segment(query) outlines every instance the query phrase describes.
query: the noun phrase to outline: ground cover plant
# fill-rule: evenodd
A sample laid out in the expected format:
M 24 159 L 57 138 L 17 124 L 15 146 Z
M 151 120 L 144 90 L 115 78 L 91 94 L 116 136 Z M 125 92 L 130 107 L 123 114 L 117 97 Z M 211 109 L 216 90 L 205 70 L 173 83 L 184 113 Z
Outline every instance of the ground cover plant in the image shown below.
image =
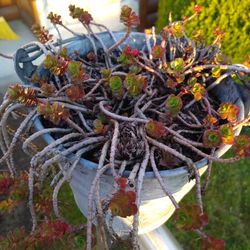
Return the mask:
M 195 3 L 204 6 L 204 8 L 200 16 L 194 19 L 187 24 L 186 28 L 186 32 L 189 36 L 194 38 L 198 36 L 203 39 L 203 42 L 207 44 L 211 44 L 219 29 L 223 34 L 223 41 L 221 45 L 221 50 L 228 58 L 230 60 L 235 63 L 241 63 L 249 61 L 248 57 L 250 46 L 248 39 L 250 30 L 249 21 L 249 4 L 247 0 L 227 1 L 214 0 L 210 1 L 204 0 L 190 1 L 180 0 L 172 1 L 160 0 L 158 10 L 158 18 L 156 25 L 159 31 L 168 23 L 166 17 L 171 11 L 173 20 L 178 20 L 191 14 Z M 239 43 L 241 49 L 239 49 Z
M 220 53 L 221 34 L 218 33 L 212 45 L 206 47 L 199 41 L 193 42 L 185 35 L 185 24 L 201 12 L 201 6 L 195 6 L 193 15 L 181 21 L 175 22 L 170 21 L 157 38 L 154 32 L 145 34 L 145 46 L 140 50 L 125 43 L 132 31 L 132 27 L 139 24 L 139 18 L 129 6 L 122 7 L 120 19 L 127 29 L 119 40 L 115 35 L 103 25 L 95 23 L 91 15 L 83 9 L 70 5 L 69 10 L 72 17 L 78 19 L 89 34 L 83 37 L 92 45 L 92 49 L 85 54 L 75 51 L 71 55 L 63 44 L 59 33 L 58 48 L 53 41 L 53 37 L 42 27 L 34 27 L 34 31 L 40 41 L 35 43 L 45 55 L 42 65 L 30 76 L 29 85 L 17 84 L 10 86 L 0 107 L 1 123 L 1 149 L 3 153 L 0 163 L 6 163 L 12 177 L 20 175 L 13 161 L 14 149 L 21 134 L 30 130 L 35 119 L 39 117 L 44 128 L 31 134 L 23 143 L 23 151 L 31 155 L 28 145 L 37 137 L 50 133 L 55 140 L 31 157 L 28 179 L 29 197 L 29 206 L 33 222 L 32 235 L 35 235 L 38 222 L 34 202 L 36 185 L 42 186 L 52 169 L 56 171 L 52 181 L 54 188 L 51 202 L 56 216 L 64 223 L 64 219 L 58 206 L 58 193 L 64 182 L 69 181 L 72 173 L 82 157 L 97 163 L 96 174 L 88 195 L 87 238 L 86 248 L 91 249 L 95 244 L 103 249 L 112 249 L 117 243 L 125 245 L 126 249 L 139 249 L 138 240 L 139 210 L 142 184 L 146 171 L 153 171 L 162 188 L 177 210 L 177 216 L 183 220 L 182 228 L 195 231 L 201 238 L 204 249 L 214 248 L 223 249 L 224 242 L 204 233 L 203 228 L 208 224 L 208 218 L 204 211 L 202 199 L 208 184 L 212 162 L 229 163 L 237 161 L 250 155 L 250 138 L 245 135 L 234 136 L 235 129 L 249 125 L 250 116 L 238 121 L 240 109 L 235 102 L 221 102 L 212 91 L 215 87 L 232 78 L 243 86 L 249 79 L 250 69 L 241 65 L 227 65 Z M 165 185 L 159 171 L 180 167 L 185 165 L 191 179 L 195 179 L 197 201 L 195 205 L 180 208 L 173 196 Z M 111 218 L 133 216 L 133 226 L 130 233 L 124 241 L 112 228 L 112 220 L 105 220 L 111 214 Z M 21 108 L 26 108 L 27 115 L 14 134 L 13 139 L 9 137 L 6 128 L 7 119 L 12 113 Z M 101 178 L 108 169 L 113 177 L 113 191 L 105 197 L 100 197 L 99 191 Z M 209 164 L 205 183 L 201 186 L 200 175 L 194 163 L 206 157 Z M 91 28 L 95 26 L 105 29 L 114 42 L 109 48 Z M 226 159 L 218 158 L 215 153 L 223 145 L 231 145 L 235 155 Z M 58 25 L 67 29 L 75 36 L 80 36 L 64 26 L 60 16 L 50 12 L 48 17 L 57 29 Z M 96 218 L 98 237 L 93 240 L 93 218 Z M 69 229 L 67 224 L 60 224 L 65 232 Z M 75 156 L 73 163 L 68 160 L 73 152 Z M 130 171 L 128 178 L 123 175 L 124 171 Z M 56 170 L 53 164 L 58 164 Z

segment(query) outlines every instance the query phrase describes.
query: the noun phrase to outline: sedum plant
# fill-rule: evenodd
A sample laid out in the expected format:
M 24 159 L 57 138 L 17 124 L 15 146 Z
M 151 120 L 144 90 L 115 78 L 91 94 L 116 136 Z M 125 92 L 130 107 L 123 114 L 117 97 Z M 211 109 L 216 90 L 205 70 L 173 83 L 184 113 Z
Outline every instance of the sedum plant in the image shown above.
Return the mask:
M 70 54 L 64 46 L 59 32 L 59 48 L 54 46 L 52 37 L 44 27 L 34 27 L 34 31 L 40 41 L 39 46 L 46 55 L 40 68 L 43 74 L 36 70 L 29 80 L 29 85 L 15 84 L 10 86 L 0 107 L 1 125 L 1 148 L 3 155 L 0 160 L 1 164 L 5 163 L 13 177 L 19 174 L 13 160 L 13 154 L 19 138 L 25 133 L 31 134 L 23 143 L 23 149 L 31 158 L 28 178 L 29 196 L 29 206 L 33 223 L 32 232 L 38 225 L 33 196 L 35 183 L 42 185 L 53 164 L 58 164 L 57 171 L 52 182 L 55 186 L 52 198 L 52 203 L 56 216 L 63 220 L 58 204 L 58 194 L 63 183 L 69 181 L 72 173 L 82 157 L 98 164 L 88 199 L 87 238 L 86 249 L 94 248 L 92 219 L 95 215 L 99 236 L 95 243 L 106 250 L 124 241 L 112 229 L 112 221 L 106 220 L 109 215 L 122 217 L 133 216 L 133 227 L 127 241 L 127 249 L 138 249 L 138 219 L 142 184 L 146 171 L 153 171 L 162 188 L 177 210 L 177 214 L 184 220 L 183 229 L 193 230 L 199 234 L 206 249 L 223 249 L 223 242 L 205 234 L 202 230 L 207 224 L 208 220 L 203 207 L 202 199 L 209 180 L 209 175 L 202 186 L 199 173 L 194 162 L 206 158 L 209 162 L 209 174 L 212 162 L 230 163 L 250 156 L 250 138 L 244 135 L 234 136 L 234 131 L 241 126 L 249 126 L 250 116 L 238 122 L 239 107 L 234 103 L 220 102 L 211 91 L 226 79 L 232 76 L 244 85 L 250 74 L 249 68 L 238 65 L 228 65 L 220 60 L 219 39 L 208 48 L 199 42 L 192 41 L 185 35 L 185 24 L 201 13 L 201 6 L 195 6 L 193 14 L 181 21 L 169 23 L 162 31 L 160 36 L 156 37 L 154 33 L 146 34 L 145 50 L 140 51 L 125 43 L 132 32 L 132 27 L 139 24 L 139 18 L 129 6 L 122 6 L 120 20 L 126 27 L 126 31 L 119 41 L 107 27 L 93 21 L 91 14 L 80 8 L 70 5 L 69 10 L 71 16 L 79 21 L 87 31 L 87 38 L 93 46 L 84 56 L 77 51 Z M 195 179 L 196 183 L 197 204 L 182 209 L 164 184 L 159 171 L 175 168 L 185 166 L 191 179 Z M 9 116 L 21 108 L 26 110 L 27 114 L 11 139 L 7 133 L 6 122 Z M 28 146 L 35 139 L 50 132 L 56 140 L 32 156 Z M 107 170 L 110 170 L 113 180 L 113 191 L 104 198 L 98 194 L 100 179 Z M 218 148 L 225 144 L 232 145 L 235 156 L 227 159 L 218 158 L 215 153 Z M 109 48 L 91 28 L 98 27 L 107 31 L 114 42 Z M 70 31 L 75 36 L 80 36 L 64 26 L 60 16 L 50 12 L 48 17 L 57 30 L 59 25 Z M 36 117 L 41 120 L 44 129 L 37 131 L 30 130 Z M 70 163 L 66 158 L 74 153 L 74 162 Z M 128 178 L 123 175 L 124 171 L 131 171 Z M 101 49 L 97 48 L 96 41 L 101 45 Z

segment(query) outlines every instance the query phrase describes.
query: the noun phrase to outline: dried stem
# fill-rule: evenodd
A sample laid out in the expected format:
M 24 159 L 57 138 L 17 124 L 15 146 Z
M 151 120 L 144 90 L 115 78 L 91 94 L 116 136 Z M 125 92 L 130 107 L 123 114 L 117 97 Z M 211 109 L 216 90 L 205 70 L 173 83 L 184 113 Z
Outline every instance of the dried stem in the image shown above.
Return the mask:
M 145 153 L 144 158 L 141 164 L 137 180 L 136 189 L 136 202 L 135 202 L 138 208 L 140 207 L 141 197 L 141 193 L 144 175 L 145 175 L 146 168 L 148 164 L 150 155 L 150 152 L 148 143 L 145 139 L 144 141 L 145 145 Z M 133 223 L 132 236 L 132 240 L 133 246 L 136 250 L 138 246 L 138 241 L 137 234 L 138 236 L 139 218 L 139 208 L 137 214 L 134 215 Z
M 171 193 L 168 189 L 166 185 L 165 185 L 163 180 L 159 172 L 155 162 L 154 155 L 155 147 L 152 147 L 150 155 L 150 158 L 151 166 L 158 181 L 163 190 L 169 198 L 177 210 L 179 207 L 179 206 L 175 199 Z

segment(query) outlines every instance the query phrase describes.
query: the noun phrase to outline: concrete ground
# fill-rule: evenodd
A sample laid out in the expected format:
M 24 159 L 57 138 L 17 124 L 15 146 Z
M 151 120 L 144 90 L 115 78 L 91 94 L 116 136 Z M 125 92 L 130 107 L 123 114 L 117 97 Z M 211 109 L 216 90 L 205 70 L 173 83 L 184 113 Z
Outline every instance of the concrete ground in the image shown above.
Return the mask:
M 14 20 L 16 21 L 12 21 L 8 22 L 10 26 L 13 30 L 15 32 L 20 36 L 20 40 L 0 40 L 0 52 L 9 55 L 13 55 L 17 49 L 21 47 L 23 45 L 31 41 L 35 40 L 35 38 L 29 28 L 20 20 Z M 9 59 L 7 59 L 0 57 L 0 93 L 3 93 L 6 89 L 9 84 L 18 82 L 20 80 L 19 79 L 15 72 L 14 67 L 13 61 Z
M 29 28 L 20 20 L 10 21 L 9 24 L 15 33 L 16 32 L 20 36 L 20 40 L 0 40 L 0 52 L 9 55 L 13 55 L 18 48 L 23 45 L 35 39 Z M 21 204 L 14 211 L 9 214 L 5 216 L 0 218 L 0 235 L 3 235 L 10 231 L 15 229 L 23 225 L 26 225 L 26 229 L 30 229 L 31 224 L 29 218 L 29 212 L 27 204 Z M 12 60 L 0 57 L 0 103 L 2 102 L 2 98 L 6 90 L 11 83 L 15 83 L 20 81 L 14 70 L 14 65 Z M 16 168 L 21 169 L 28 169 L 29 163 L 29 157 L 27 157 L 21 149 L 21 143 L 19 143 L 15 150 L 14 158 L 16 164 Z M 14 132 L 21 121 L 11 118 L 8 123 L 9 128 Z M 0 167 L 0 169 L 6 169 L 3 163 Z

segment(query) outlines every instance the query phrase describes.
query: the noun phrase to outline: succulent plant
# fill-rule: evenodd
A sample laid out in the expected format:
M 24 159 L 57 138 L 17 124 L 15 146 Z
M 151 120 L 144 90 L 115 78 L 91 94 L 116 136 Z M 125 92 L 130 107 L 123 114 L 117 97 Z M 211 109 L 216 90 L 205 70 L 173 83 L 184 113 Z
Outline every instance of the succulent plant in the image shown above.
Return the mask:
M 4 140 L 1 147 L 3 153 L 0 163 L 6 162 L 13 177 L 17 172 L 12 160 L 13 150 L 25 129 L 32 133 L 23 145 L 24 151 L 28 152 L 27 146 L 30 141 L 49 132 L 53 133 L 55 141 L 33 156 L 29 173 L 29 204 L 33 221 L 33 230 L 37 225 L 33 200 L 34 179 L 40 179 L 41 184 L 54 163 L 70 165 L 64 169 L 56 168 L 59 176 L 64 175 L 56 185 L 53 196 L 53 206 L 56 216 L 61 217 L 58 207 L 57 196 L 61 185 L 69 179 L 72 172 L 82 157 L 97 163 L 96 176 L 92 184 L 88 199 L 89 211 L 87 226 L 87 250 L 93 247 L 92 231 L 93 215 L 97 214 L 97 229 L 103 240 L 108 235 L 114 245 L 118 237 L 113 231 L 103 232 L 104 229 L 112 228 L 112 223 L 106 219 L 111 213 L 112 217 L 135 217 L 131 234 L 133 248 L 137 249 L 138 215 L 140 204 L 141 186 L 146 170 L 152 169 L 164 192 L 169 196 L 179 215 L 184 221 L 183 228 L 197 231 L 202 237 L 204 246 L 224 245 L 219 241 L 201 231 L 207 225 L 207 218 L 202 205 L 202 193 L 199 173 L 194 163 L 204 158 L 211 162 L 231 162 L 250 156 L 250 138 L 244 135 L 235 136 L 235 131 L 238 127 L 249 124 L 249 115 L 242 121 L 238 121 L 240 109 L 235 103 L 221 102 L 210 91 L 223 82 L 225 78 L 240 74 L 240 82 L 246 82 L 250 74 L 250 70 L 239 65 L 226 65 L 218 63 L 219 41 L 223 34 L 217 29 L 218 40 L 212 46 L 208 47 L 199 42 L 192 42 L 185 36 L 185 24 L 201 12 L 201 6 L 195 6 L 193 15 L 178 22 L 170 22 L 157 37 L 154 33 L 150 35 L 152 39 L 141 48 L 127 43 L 133 27 L 139 24 L 139 18 L 129 6 L 122 6 L 120 20 L 126 27 L 126 32 L 119 39 L 106 27 L 93 21 L 93 17 L 85 9 L 69 5 L 70 15 L 81 23 L 88 33 L 85 38 L 93 47 L 84 55 L 79 51 L 71 52 L 58 41 L 61 49 L 56 49 L 49 33 L 44 28 L 34 29 L 40 41 L 39 45 L 46 53 L 43 62 L 31 76 L 29 85 L 16 84 L 9 87 L 4 103 L 0 107 L 0 115 L 4 124 L 10 113 L 24 105 L 29 113 L 16 131 L 11 142 L 2 125 L 1 130 Z M 164 185 L 159 171 L 185 166 L 191 178 L 196 178 L 197 204 L 181 210 L 174 198 Z M 112 173 L 114 190 L 108 196 L 100 198 L 98 190 L 100 180 L 107 169 Z M 41 227 L 54 232 L 50 233 L 56 237 L 55 230 L 62 236 L 70 230 L 69 226 L 60 221 L 54 224 L 49 222 Z M 213 153 L 224 144 L 232 145 L 235 156 L 228 159 L 220 159 Z M 108 48 L 97 34 L 92 31 L 93 26 L 105 29 L 113 41 L 113 45 Z M 61 26 L 76 35 L 66 27 L 58 14 L 50 13 L 48 18 L 55 27 Z M 37 132 L 32 132 L 29 125 L 38 116 L 45 129 Z M 72 152 L 76 157 L 73 162 L 66 159 Z M 123 176 L 124 170 L 134 174 L 128 178 Z M 4 187 L 8 189 L 9 182 L 0 181 Z M 129 185 L 132 177 L 134 185 Z M 45 72 L 42 77 L 39 71 Z M 107 248 L 106 242 L 102 247 Z

